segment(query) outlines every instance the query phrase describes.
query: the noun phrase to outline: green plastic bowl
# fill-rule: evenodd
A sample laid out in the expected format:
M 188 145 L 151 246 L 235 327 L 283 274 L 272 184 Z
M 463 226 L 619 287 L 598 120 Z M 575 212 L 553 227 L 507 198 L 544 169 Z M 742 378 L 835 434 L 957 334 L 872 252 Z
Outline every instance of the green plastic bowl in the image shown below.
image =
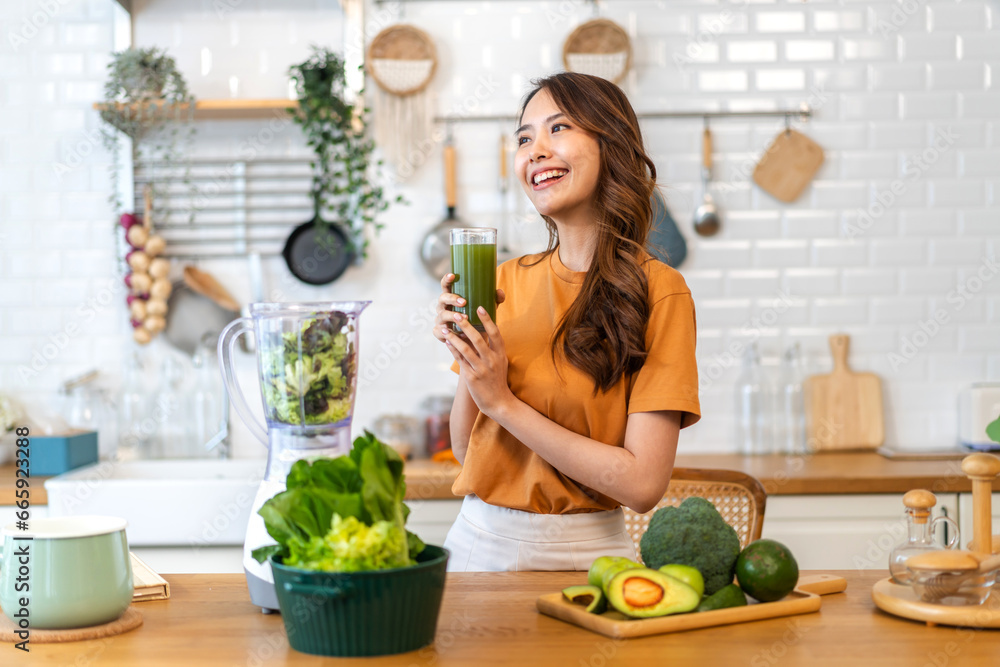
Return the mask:
M 444 589 L 449 552 L 441 547 L 429 545 L 416 557 L 417 564 L 406 568 L 348 573 L 311 571 L 286 566 L 272 558 L 271 564 L 279 604 L 291 648 L 304 653 L 336 657 L 389 655 L 416 650 L 433 643 Z

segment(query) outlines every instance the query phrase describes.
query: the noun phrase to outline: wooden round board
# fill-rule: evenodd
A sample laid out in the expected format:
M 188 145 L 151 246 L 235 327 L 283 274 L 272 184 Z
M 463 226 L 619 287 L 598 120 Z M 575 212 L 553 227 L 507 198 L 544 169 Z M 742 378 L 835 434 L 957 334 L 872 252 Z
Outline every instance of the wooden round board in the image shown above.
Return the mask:
M 80 628 L 52 630 L 30 628 L 30 642 L 35 643 L 60 643 L 98 639 L 123 634 L 140 626 L 143 622 L 142 614 L 134 606 L 130 606 L 121 617 L 111 622 L 95 626 Z M 15 634 L 17 628 L 5 614 L 0 613 L 0 642 L 18 642 L 22 639 Z
M 995 588 L 984 604 L 977 606 L 951 606 L 920 601 L 912 588 L 897 584 L 886 578 L 876 583 L 872 590 L 872 600 L 878 608 L 888 613 L 913 620 L 923 621 L 930 625 L 943 625 L 988 628 L 1000 628 L 1000 592 Z

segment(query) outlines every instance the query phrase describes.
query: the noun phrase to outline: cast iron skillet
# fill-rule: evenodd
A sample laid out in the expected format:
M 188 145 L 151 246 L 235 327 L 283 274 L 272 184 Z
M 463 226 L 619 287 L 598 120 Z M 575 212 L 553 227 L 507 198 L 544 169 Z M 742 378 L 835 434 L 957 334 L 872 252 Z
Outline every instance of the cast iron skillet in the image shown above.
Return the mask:
M 339 224 L 325 222 L 320 217 L 317 203 L 313 219 L 296 227 L 286 241 L 282 254 L 291 273 L 300 280 L 308 284 L 317 285 L 329 284 L 339 278 L 353 261 L 354 255 L 347 235 Z

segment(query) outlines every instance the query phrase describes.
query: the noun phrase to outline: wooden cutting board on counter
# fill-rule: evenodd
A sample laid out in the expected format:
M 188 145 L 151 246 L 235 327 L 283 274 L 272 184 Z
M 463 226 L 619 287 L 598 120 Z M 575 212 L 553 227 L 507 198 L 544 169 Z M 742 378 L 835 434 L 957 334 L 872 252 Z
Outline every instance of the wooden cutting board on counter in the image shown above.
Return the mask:
M 568 602 L 560 592 L 537 597 L 536 606 L 539 612 L 603 635 L 614 638 L 632 638 L 697 629 L 814 612 L 819 610 L 822 604 L 820 595 L 843 592 L 848 587 L 845 578 L 833 575 L 820 574 L 801 577 L 794 591 L 780 601 L 764 603 L 753 601 L 745 606 L 643 619 L 629 619 L 622 614 L 613 610 L 600 614 L 589 613 L 582 606 Z
M 848 367 L 849 337 L 845 334 L 836 334 L 830 337 L 830 346 L 834 364 L 831 374 L 810 376 L 806 382 L 806 394 L 809 410 L 808 442 L 812 451 L 831 451 L 876 449 L 884 443 L 884 424 L 881 380 L 876 374 L 868 372 L 855 373 Z

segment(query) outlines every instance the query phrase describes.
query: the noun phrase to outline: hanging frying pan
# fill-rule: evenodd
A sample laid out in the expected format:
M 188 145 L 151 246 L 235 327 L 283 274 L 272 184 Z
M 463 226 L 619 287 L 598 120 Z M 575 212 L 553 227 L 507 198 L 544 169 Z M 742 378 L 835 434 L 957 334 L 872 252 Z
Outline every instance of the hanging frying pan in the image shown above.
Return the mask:
M 286 241 L 282 254 L 291 273 L 302 282 L 313 285 L 323 285 L 331 283 L 341 276 L 355 258 L 350 241 L 340 225 L 323 221 L 319 212 L 319 198 L 315 197 L 314 216 L 311 220 L 296 227 Z
M 456 156 L 452 137 L 449 131 L 444 149 L 445 187 L 447 216 L 428 231 L 421 244 L 421 261 L 428 274 L 438 281 L 451 270 L 450 230 L 469 226 L 456 216 Z
M 677 225 L 672 217 L 660 192 L 656 190 L 652 196 L 653 222 L 649 235 L 647 245 L 652 254 L 671 267 L 676 268 L 683 262 L 687 254 L 687 247 L 686 242 Z

